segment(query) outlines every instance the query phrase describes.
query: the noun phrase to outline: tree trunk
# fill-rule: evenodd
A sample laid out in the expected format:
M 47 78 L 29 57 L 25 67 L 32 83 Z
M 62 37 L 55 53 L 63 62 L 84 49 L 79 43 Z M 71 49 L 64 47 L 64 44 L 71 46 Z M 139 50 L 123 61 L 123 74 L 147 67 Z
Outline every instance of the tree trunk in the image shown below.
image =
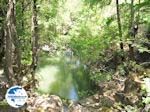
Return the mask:
M 124 51 L 122 39 L 122 29 L 121 24 L 120 15 L 119 4 L 119 0 L 116 0 L 116 4 L 117 18 L 118 28 L 119 32 L 120 42 L 120 47 L 121 51 Z M 124 60 L 124 56 L 122 56 L 122 62 Z
M 6 16 L 3 14 L 3 10 L 4 9 L 0 8 L 0 17 L 2 17 L 3 19 L 1 20 L 0 21 L 0 67 L 4 66 L 3 65 L 3 61 L 2 61 L 4 57 L 4 20 L 3 22 L 4 17 Z
M 134 11 L 133 7 L 134 3 L 134 0 L 131 0 L 130 10 L 131 10 L 130 14 L 131 18 L 130 16 L 129 30 L 129 36 L 131 40 L 131 43 L 129 45 L 129 56 L 131 60 L 134 60 L 135 59 L 134 54 L 134 47 L 132 46 L 133 44 L 135 35 L 132 35 L 132 31 L 134 34 L 133 30 L 135 29 L 133 29 L 134 25 Z
M 22 12 L 21 10 L 22 14 L 22 17 L 24 17 L 24 10 L 25 12 L 24 5 L 24 0 L 22 0 L 21 4 L 22 8 Z M 24 30 L 24 22 L 23 18 L 21 22 L 22 30 Z
M 32 62 L 31 67 L 32 71 L 31 71 L 33 83 L 34 86 L 35 84 L 35 70 L 37 66 L 38 56 L 38 38 L 39 40 L 38 34 L 38 30 L 37 15 L 37 7 L 36 6 L 37 0 L 33 0 L 32 5 L 32 30 L 31 28 L 32 32 L 32 41 L 31 39 L 32 45 Z
M 14 14 L 15 8 L 14 9 L 15 5 L 15 0 L 9 0 L 7 14 L 6 19 L 5 34 L 6 47 L 5 50 L 5 70 L 6 76 L 10 84 L 11 85 L 16 84 L 16 82 L 14 78 L 13 65 L 13 52 L 14 48 L 13 39 L 16 35 L 15 23 L 14 19 L 15 21 L 15 12 Z
M 16 26 L 16 7 L 14 7 L 14 15 L 13 19 L 14 23 L 14 32 L 13 41 L 15 49 L 14 50 L 14 58 L 13 56 L 14 61 L 13 64 L 15 65 L 14 69 L 15 77 L 18 83 L 22 83 L 20 82 L 21 80 L 21 73 L 20 75 L 21 71 L 21 52 L 20 45 L 19 36 L 17 35 Z
M 2 0 L 0 7 L 0 18 L 1 16 L 0 23 L 0 67 L 4 67 L 4 59 L 3 61 L 4 57 L 5 51 L 4 52 L 5 46 L 4 32 L 5 21 L 4 23 L 5 20 L 7 8 L 4 6 L 7 6 L 8 2 L 9 1 Z
M 2 67 L 3 66 L 3 58 L 4 58 L 4 29 L 3 29 L 3 25 L 1 26 L 1 28 L 0 28 L 0 67 Z M 3 23 L 2 23 L 3 24 Z

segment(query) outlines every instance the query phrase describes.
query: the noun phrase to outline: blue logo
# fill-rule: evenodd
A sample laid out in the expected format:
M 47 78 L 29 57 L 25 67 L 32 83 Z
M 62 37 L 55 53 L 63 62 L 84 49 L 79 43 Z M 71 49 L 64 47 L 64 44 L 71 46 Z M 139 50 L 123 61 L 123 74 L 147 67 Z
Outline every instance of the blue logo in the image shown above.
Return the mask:
M 17 108 L 21 107 L 25 104 L 28 97 L 26 91 L 20 86 L 14 86 L 8 89 L 6 94 L 5 97 L 9 105 L 15 108 Z

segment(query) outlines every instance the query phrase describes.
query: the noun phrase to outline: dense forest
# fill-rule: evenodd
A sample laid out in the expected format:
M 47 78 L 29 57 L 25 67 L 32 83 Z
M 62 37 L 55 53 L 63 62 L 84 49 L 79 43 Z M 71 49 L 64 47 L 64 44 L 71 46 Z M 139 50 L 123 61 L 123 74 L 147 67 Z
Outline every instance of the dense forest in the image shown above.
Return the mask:
M 150 0 L 0 0 L 0 112 L 150 112 Z M 7 89 L 15 85 L 18 85 L 24 88 L 28 95 L 28 99 L 25 105 L 20 108 L 14 108 L 8 105 L 5 96 Z

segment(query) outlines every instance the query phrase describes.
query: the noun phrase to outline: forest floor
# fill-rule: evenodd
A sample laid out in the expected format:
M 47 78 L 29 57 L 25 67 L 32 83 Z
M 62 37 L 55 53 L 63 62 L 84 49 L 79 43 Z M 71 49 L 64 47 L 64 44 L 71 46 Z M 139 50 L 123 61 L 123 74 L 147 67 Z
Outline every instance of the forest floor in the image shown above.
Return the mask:
M 0 112 L 52 112 L 150 112 L 150 69 L 148 68 L 143 68 L 142 70 L 138 71 L 129 71 L 128 75 L 120 75 L 120 71 L 116 71 L 112 76 L 111 80 L 102 81 L 98 83 L 97 84 L 97 88 L 96 92 L 92 95 L 86 97 L 77 101 L 74 101 L 62 98 L 56 95 L 46 95 L 48 94 L 41 95 L 37 93 L 31 89 L 31 91 L 28 91 L 29 97 L 27 103 L 23 108 L 19 109 L 14 109 L 7 104 L 5 100 L 1 101 L 0 106 Z M 0 96 L 4 96 L 5 92 L 0 92 Z M 1 90 L 3 89 L 4 91 L 4 88 L 0 88 Z M 1 72 L 3 71 L 1 68 Z
M 130 75 L 126 77 L 120 76 L 117 71 L 117 73 L 115 73 L 113 78 L 112 80 L 99 83 L 99 89 L 95 94 L 90 96 L 86 98 L 84 98 L 78 101 L 73 101 L 69 100 L 61 99 L 57 96 L 53 95 L 49 96 L 44 95 L 42 96 L 36 96 L 30 97 L 30 101 L 28 103 L 30 104 L 28 108 L 30 110 L 35 109 L 34 112 L 36 112 L 39 108 L 40 112 L 46 111 L 44 112 L 58 112 L 62 110 L 65 112 L 150 112 L 150 107 L 149 103 L 142 103 L 144 102 L 144 98 L 148 100 L 149 96 L 147 95 L 150 93 L 144 93 L 147 92 L 143 90 L 143 86 L 144 86 L 146 82 L 144 82 L 143 75 L 141 74 L 134 73 L 130 73 Z M 145 69 L 144 73 L 147 77 L 149 73 L 150 75 L 150 71 L 149 69 Z M 51 103 L 47 103 L 50 101 L 51 99 Z M 45 105 L 47 105 L 45 109 L 44 110 Z
M 61 99 L 57 96 L 53 95 L 47 96 L 49 95 L 42 95 L 42 96 L 35 93 L 30 93 L 30 97 L 28 101 L 26 106 L 21 109 L 14 109 L 8 106 L 5 101 L 1 103 L 0 107 L 0 112 L 25 112 L 25 108 L 28 107 L 26 108 L 32 112 L 61 112 L 62 110 L 65 112 L 150 112 L 150 104 L 145 102 L 144 104 L 144 99 L 150 100 L 149 99 L 149 95 L 150 93 L 144 93 L 147 91 L 142 89 L 146 82 L 143 80 L 145 80 L 142 74 L 135 73 L 131 72 L 129 76 L 125 77 L 121 76 L 116 72 L 113 77 L 112 80 L 99 83 L 99 90 L 93 95 L 78 101 L 73 101 L 69 100 Z M 146 75 L 144 76 L 149 76 L 150 72 L 150 70 L 148 69 L 144 69 L 146 70 L 142 73 Z

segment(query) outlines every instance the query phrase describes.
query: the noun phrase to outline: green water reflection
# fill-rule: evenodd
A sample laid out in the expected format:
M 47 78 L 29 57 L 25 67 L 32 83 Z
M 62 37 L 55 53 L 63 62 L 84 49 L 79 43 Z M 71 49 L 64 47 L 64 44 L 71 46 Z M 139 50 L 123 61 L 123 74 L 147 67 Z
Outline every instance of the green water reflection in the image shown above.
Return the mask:
M 36 73 L 39 79 L 39 85 L 38 90 L 40 93 L 55 94 L 67 99 L 78 100 L 79 96 L 80 98 L 79 93 L 82 91 L 88 91 L 90 88 L 90 83 L 88 79 L 88 77 L 87 70 L 85 70 L 83 65 L 82 64 L 78 65 L 75 63 L 77 62 L 75 58 L 73 58 L 69 61 L 66 60 L 65 57 L 61 56 L 55 57 L 50 57 L 49 55 L 45 54 L 41 56 L 40 56 L 38 69 Z

